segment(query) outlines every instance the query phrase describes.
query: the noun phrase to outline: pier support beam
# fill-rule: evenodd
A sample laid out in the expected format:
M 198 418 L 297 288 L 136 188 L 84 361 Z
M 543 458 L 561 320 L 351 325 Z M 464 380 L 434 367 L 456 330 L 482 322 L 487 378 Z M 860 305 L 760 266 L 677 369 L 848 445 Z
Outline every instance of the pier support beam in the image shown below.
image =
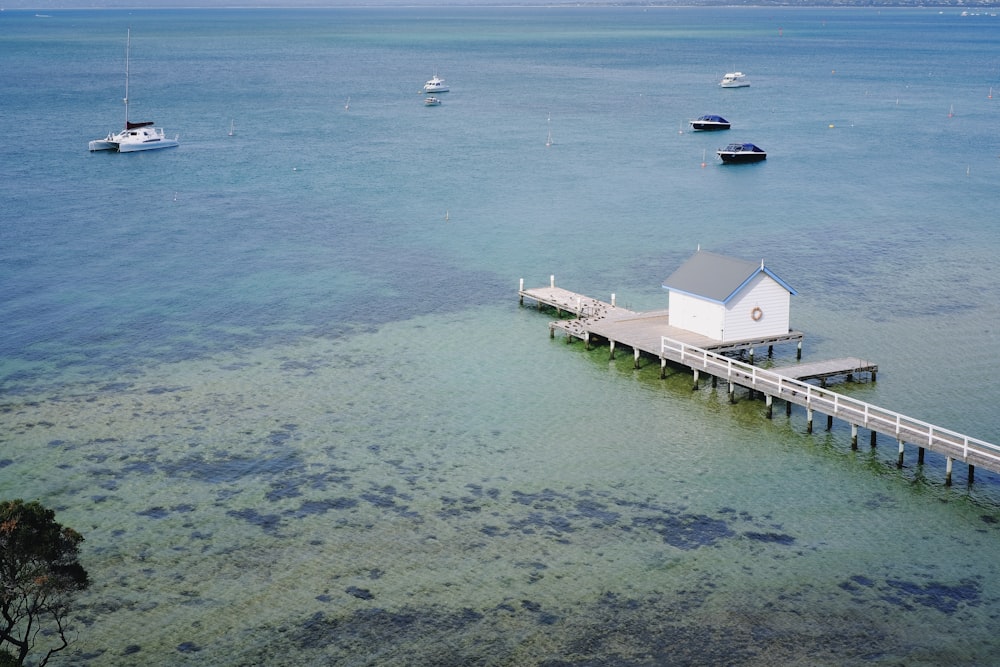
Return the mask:
M 904 440 L 898 438 L 898 451 L 897 468 L 903 468 L 905 445 Z
M 660 379 L 665 379 L 666 375 L 666 366 L 667 362 L 665 357 L 661 357 L 660 362 Z
M 699 369 L 693 369 L 693 385 L 692 390 L 698 390 L 699 386 Z
M 968 466 L 968 484 L 972 484 L 974 480 L 974 473 L 975 469 L 974 465 L 970 464 Z
M 855 424 L 851 424 L 851 446 L 852 450 L 857 450 L 858 446 L 858 425 Z
M 877 445 L 877 432 L 873 430 L 871 431 L 870 432 L 870 444 L 871 448 L 875 448 Z
M 615 341 L 613 340 L 609 340 L 609 345 L 610 349 L 609 358 L 612 360 L 616 359 L 615 358 Z
M 640 366 L 640 351 L 638 348 L 634 348 L 634 368 L 639 370 Z
M 919 465 L 923 465 L 924 461 L 925 449 L 924 447 L 919 447 L 918 450 L 918 463 Z
M 811 434 L 813 431 L 813 411 L 811 407 L 807 407 L 807 433 Z
M 736 385 L 733 381 L 728 381 L 728 397 L 731 404 L 735 404 L 735 391 Z
M 591 349 L 590 346 L 590 336 L 589 332 L 585 332 L 584 337 L 585 349 L 589 351 Z
M 749 360 L 748 361 L 749 365 L 753 365 L 754 363 L 754 357 L 755 353 L 754 348 L 750 347 L 748 355 L 749 356 Z
M 830 431 L 832 430 L 833 422 L 833 416 L 828 414 L 827 419 L 826 431 Z
M 786 401 L 786 416 L 791 416 L 792 408 L 792 404 L 790 401 Z
M 796 356 L 797 360 L 801 360 L 802 350 L 802 342 L 800 339 L 797 345 L 797 354 Z
M 946 471 L 945 482 L 946 486 L 950 486 L 952 483 L 952 475 L 953 459 L 950 457 L 946 457 Z
M 773 413 L 773 397 L 769 394 L 765 396 L 766 410 L 766 415 L 767 419 L 772 419 Z

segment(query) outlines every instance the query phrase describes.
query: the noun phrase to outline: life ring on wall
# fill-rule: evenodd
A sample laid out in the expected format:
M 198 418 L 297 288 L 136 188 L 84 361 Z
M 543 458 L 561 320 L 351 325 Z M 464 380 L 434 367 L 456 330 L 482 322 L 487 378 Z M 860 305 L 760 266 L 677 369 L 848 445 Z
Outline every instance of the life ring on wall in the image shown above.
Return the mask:
M 751 317 L 754 322 L 759 321 L 763 315 L 763 310 L 758 306 L 752 309 L 751 313 Z

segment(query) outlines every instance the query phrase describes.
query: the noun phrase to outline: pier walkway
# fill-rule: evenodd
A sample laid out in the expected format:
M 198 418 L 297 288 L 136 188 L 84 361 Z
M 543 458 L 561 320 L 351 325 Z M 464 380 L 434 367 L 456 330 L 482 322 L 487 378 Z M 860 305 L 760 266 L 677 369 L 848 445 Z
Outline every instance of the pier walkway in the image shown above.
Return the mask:
M 878 366 L 868 361 L 853 357 L 764 369 L 753 365 L 754 350 L 767 345 L 769 355 L 775 343 L 797 342 L 800 359 L 803 333 L 791 331 L 785 336 L 724 343 L 668 325 L 668 311 L 640 313 L 616 306 L 613 294 L 611 302 L 604 302 L 555 287 L 553 278 L 548 288 L 524 289 L 522 280 L 519 295 L 521 305 L 528 298 L 555 309 L 560 316 L 563 311 L 577 315 L 576 319 L 550 322 L 550 337 L 559 329 L 569 337 L 583 339 L 589 346 L 593 337 L 609 341 L 610 355 L 614 358 L 616 343 L 631 347 L 637 368 L 642 353 L 659 358 L 663 377 L 667 362 L 688 367 L 693 372 L 693 387 L 697 390 L 700 374 L 727 381 L 731 401 L 738 385 L 764 395 L 768 418 L 772 417 L 773 399 L 786 401 L 786 413 L 790 414 L 792 404 L 806 407 L 807 431 L 812 433 L 814 412 L 826 415 L 829 430 L 835 417 L 851 425 L 851 448 L 857 448 L 858 427 L 869 430 L 871 446 L 875 446 L 878 432 L 895 438 L 898 444 L 897 466 L 902 467 L 906 443 L 918 446 L 918 463 L 923 464 L 925 448 L 946 457 L 946 483 L 951 484 L 953 461 L 958 460 L 968 464 L 968 481 L 972 483 L 976 465 L 1000 474 L 1000 446 L 851 398 L 825 388 L 826 379 L 844 375 L 849 381 L 866 373 L 875 381 Z M 750 364 L 723 354 L 723 352 L 749 351 Z M 818 387 L 806 381 L 819 379 L 822 385 Z

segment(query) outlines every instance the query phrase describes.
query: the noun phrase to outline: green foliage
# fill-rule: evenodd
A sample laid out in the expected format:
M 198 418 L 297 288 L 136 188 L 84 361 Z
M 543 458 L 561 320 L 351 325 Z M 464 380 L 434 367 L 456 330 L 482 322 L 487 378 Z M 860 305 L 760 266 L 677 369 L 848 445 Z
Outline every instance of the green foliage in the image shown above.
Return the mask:
M 88 575 L 77 559 L 83 537 L 77 532 L 56 522 L 54 513 L 37 502 L 26 502 L 19 499 L 0 503 L 0 645 L 5 643 L 15 651 L 12 664 L 20 666 L 35 647 L 40 632 L 44 629 L 46 637 L 45 654 L 37 665 L 45 665 L 53 654 L 68 647 L 66 622 L 73 596 L 89 586 Z M 5 651 L 0 651 L 0 667 L 6 666 Z

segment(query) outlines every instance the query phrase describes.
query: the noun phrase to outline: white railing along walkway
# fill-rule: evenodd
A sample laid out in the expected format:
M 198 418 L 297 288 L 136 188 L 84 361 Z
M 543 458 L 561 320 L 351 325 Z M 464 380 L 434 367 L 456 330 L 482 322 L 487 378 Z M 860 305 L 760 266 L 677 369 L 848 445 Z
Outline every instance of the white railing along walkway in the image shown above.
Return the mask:
M 1000 449 L 997 445 L 906 416 L 899 413 L 794 379 L 666 337 L 661 337 L 661 357 L 726 380 L 840 419 L 855 425 L 892 436 L 898 440 L 934 450 L 951 457 L 967 461 L 971 454 L 980 459 L 992 469 L 1000 473 Z

